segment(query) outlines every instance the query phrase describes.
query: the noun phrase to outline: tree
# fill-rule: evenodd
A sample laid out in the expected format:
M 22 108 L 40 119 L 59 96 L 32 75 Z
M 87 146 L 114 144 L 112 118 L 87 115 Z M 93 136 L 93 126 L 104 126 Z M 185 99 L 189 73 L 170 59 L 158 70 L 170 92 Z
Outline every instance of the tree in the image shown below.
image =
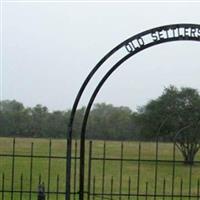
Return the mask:
M 0 134 L 3 136 L 13 136 L 11 135 L 20 136 L 24 133 L 26 129 L 27 119 L 27 111 L 24 107 L 23 104 L 14 100 L 5 100 L 0 102 L 1 111 L 0 112 L 0 125 L 1 123 L 0 130 Z
M 66 112 L 62 111 L 55 111 L 50 114 L 49 113 L 48 122 L 48 127 L 46 135 L 49 137 L 60 138 L 65 138 L 67 133 L 67 128 L 68 116 L 69 116 Z
M 171 86 L 165 89 L 162 95 L 156 99 L 151 101 L 144 106 L 139 109 L 137 114 L 135 118 L 135 122 L 139 125 L 141 134 L 144 138 L 151 139 L 155 138 L 155 134 L 160 139 L 169 141 L 173 141 L 182 154 L 184 158 L 186 164 L 192 165 L 196 154 L 200 148 L 200 96 L 197 90 L 192 88 L 184 87 L 178 90 L 175 86 Z
M 48 117 L 49 115 L 48 108 L 39 104 L 32 108 L 31 111 L 31 118 L 32 116 L 31 125 L 32 137 L 39 137 L 37 136 L 43 137 L 47 137 L 48 135 Z
M 102 139 L 117 140 L 124 140 L 132 138 L 132 140 L 134 135 L 133 132 L 133 124 L 131 120 L 132 112 L 128 107 L 122 107 L 124 106 L 116 107 L 111 104 L 101 103 L 96 103 L 91 111 L 88 122 L 87 135 L 88 138 Z

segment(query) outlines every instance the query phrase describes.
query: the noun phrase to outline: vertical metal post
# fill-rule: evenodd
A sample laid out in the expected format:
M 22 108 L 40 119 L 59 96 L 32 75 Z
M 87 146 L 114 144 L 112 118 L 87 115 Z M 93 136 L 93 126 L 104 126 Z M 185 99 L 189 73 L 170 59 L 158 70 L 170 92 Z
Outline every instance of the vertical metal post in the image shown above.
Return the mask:
M 165 193 L 166 189 L 166 179 L 164 177 L 163 184 L 163 200 L 165 200 L 165 195 L 166 191 Z
M 79 200 L 83 200 L 84 198 L 84 179 L 85 163 L 85 136 L 82 132 L 81 134 L 80 149 L 80 174 L 79 185 L 80 189 L 79 194 Z
M 176 155 L 175 154 L 176 149 L 175 148 L 175 142 L 174 140 L 173 147 L 173 159 L 172 174 L 172 191 L 171 189 L 172 200 L 174 199 L 174 191 L 175 177 L 175 164 L 176 160 L 175 159 Z
M 111 188 L 110 195 L 110 199 L 113 200 L 113 175 L 111 178 Z
M 200 188 L 200 180 L 198 178 L 197 185 L 197 200 L 199 200 Z
M 11 200 L 13 200 L 14 192 L 14 186 L 15 172 L 15 137 L 13 140 L 13 145 L 12 160 L 12 170 L 11 177 L 12 175 L 11 180 Z
M 180 200 L 182 200 L 183 192 L 183 179 L 181 177 L 180 186 Z
M 41 183 L 41 175 L 40 173 L 38 180 L 38 185 L 42 184 Z
M 73 184 L 74 190 L 74 200 L 76 200 L 76 183 L 77 179 L 76 181 L 77 177 L 77 139 L 75 142 L 75 151 L 74 166 L 74 186 Z
M 103 200 L 104 198 L 104 194 L 105 180 L 105 165 L 106 151 L 106 143 L 104 140 L 103 154 L 103 160 L 102 175 L 102 195 L 101 199 Z
M 57 175 L 56 188 L 56 200 L 58 200 L 59 188 L 59 175 Z
M 51 174 L 51 151 L 52 147 L 51 149 L 52 145 L 52 142 L 50 138 L 49 143 L 49 148 L 48 163 L 48 179 L 47 194 L 47 200 L 49 200 L 49 194 L 50 196 L 49 192 L 50 190 L 50 186 L 51 176 L 50 178 Z
M 128 200 L 130 200 L 131 188 L 131 177 L 129 175 L 128 186 Z
M 157 135 L 156 142 L 156 156 L 155 160 L 156 158 L 155 165 L 155 171 L 154 186 L 154 200 L 156 200 L 157 190 L 157 181 L 158 177 L 157 179 L 158 175 L 158 137 Z
M 37 200 L 45 200 L 45 190 L 44 181 L 41 185 L 41 182 L 38 186 L 38 196 Z
M 20 179 L 20 200 L 24 199 L 23 198 L 23 174 L 21 174 Z
M 91 178 L 92 164 L 92 141 L 90 141 L 89 144 L 89 150 L 88 165 L 88 200 L 90 200 L 90 194 L 91 182 Z
M 30 176 L 29 191 L 29 200 L 33 199 L 32 198 L 32 178 L 33 164 L 33 142 L 31 143 L 31 147 L 30 162 Z
M 188 193 L 189 197 L 189 200 L 191 199 L 191 195 L 192 181 L 192 164 L 190 164 L 189 175 L 189 193 L 188 191 L 189 195 Z
M 121 148 L 120 163 L 120 174 L 119 189 L 119 200 L 121 200 L 122 186 L 122 182 L 123 168 L 123 141 L 121 144 Z
M 65 200 L 70 200 L 70 191 L 71 175 L 71 149 L 72 143 L 71 145 L 72 141 L 72 129 L 73 117 L 71 120 L 72 122 L 69 124 L 68 129 L 67 141 L 66 150 L 67 148 L 66 155 L 66 180 L 65 184 L 66 188 Z
M 95 179 L 95 175 L 93 178 L 93 200 L 95 200 L 95 196 L 96 194 L 95 193 L 95 188 L 96 190 L 95 186 L 96 188 Z
M 140 164 L 141 156 L 141 143 L 139 143 L 139 145 L 138 149 L 139 147 L 138 152 L 138 168 L 137 183 L 137 200 L 139 200 L 140 185 L 140 166 L 141 162 Z

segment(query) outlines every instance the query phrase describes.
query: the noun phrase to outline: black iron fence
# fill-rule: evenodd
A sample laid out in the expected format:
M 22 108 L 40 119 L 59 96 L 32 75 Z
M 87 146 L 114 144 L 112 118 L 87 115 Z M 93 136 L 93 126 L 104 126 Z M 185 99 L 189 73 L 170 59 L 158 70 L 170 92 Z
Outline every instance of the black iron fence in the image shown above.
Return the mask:
M 35 145 L 34 142 L 30 142 L 30 140 L 18 139 L 12 139 L 14 140 L 4 138 L 1 142 L 0 163 L 0 169 L 2 177 L 0 183 L 0 199 L 5 200 L 11 199 L 12 200 L 21 200 L 25 199 L 30 200 L 34 199 L 43 200 L 53 199 L 57 200 L 60 199 L 64 199 L 65 195 L 64 184 L 65 186 L 65 175 L 64 171 L 66 164 L 66 153 L 58 155 L 52 154 L 52 141 L 50 140 L 41 143 L 36 141 L 39 145 Z M 2 142 L 5 141 L 8 143 L 8 147 Z M 59 166 L 55 166 L 57 162 Z
M 188 199 L 195 200 L 200 199 L 200 156 L 197 154 L 193 165 L 186 165 L 181 154 L 174 144 L 170 143 L 146 142 L 122 142 L 86 141 L 85 177 L 84 188 L 84 198 L 88 200 L 109 199 L 130 200 L 134 199 L 147 200 L 167 200 L 171 199 L 178 200 L 184 200 Z M 36 199 L 43 200 L 61 200 L 65 199 L 66 170 L 66 142 L 63 140 L 44 140 L 8 139 L 4 138 L 0 140 L 0 170 L 1 174 L 0 189 L 0 199 L 5 200 L 32 200 Z M 71 190 L 71 199 L 75 200 L 79 198 L 79 183 L 80 145 L 79 141 L 73 141 L 72 155 Z
M 118 147 L 114 148 L 109 143 L 103 142 L 102 151 L 98 154 L 93 151 L 93 144 L 91 141 L 89 145 L 88 173 L 87 188 L 85 188 L 88 199 L 129 199 L 143 199 L 141 200 L 150 199 L 200 199 L 199 193 L 200 187 L 200 171 L 199 173 L 200 166 L 199 155 L 197 155 L 193 165 L 186 165 L 181 154 L 174 144 L 154 142 L 146 142 L 142 143 L 138 142 L 129 143 L 129 145 L 122 143 L 121 144 L 117 143 Z

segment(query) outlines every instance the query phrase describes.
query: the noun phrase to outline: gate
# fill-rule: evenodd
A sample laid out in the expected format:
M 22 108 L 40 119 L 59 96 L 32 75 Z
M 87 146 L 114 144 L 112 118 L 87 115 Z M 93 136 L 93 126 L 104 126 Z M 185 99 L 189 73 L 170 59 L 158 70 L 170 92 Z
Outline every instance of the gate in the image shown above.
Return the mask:
M 85 135 L 88 117 L 93 103 L 98 93 L 103 85 L 113 72 L 127 60 L 137 53 L 147 48 L 163 43 L 177 41 L 200 41 L 200 24 L 173 24 L 159 27 L 148 30 L 131 37 L 114 48 L 103 57 L 92 70 L 87 77 L 81 87 L 74 102 L 68 127 L 67 150 L 66 185 L 66 200 L 75 199 L 83 200 L 84 199 L 136 199 L 167 199 L 200 199 L 199 194 L 200 181 L 199 183 L 198 165 L 194 167 L 191 165 L 186 167 L 182 165 L 183 161 L 178 154 L 175 143 L 169 144 L 160 143 L 158 139 L 150 144 L 149 149 L 145 150 L 146 144 L 138 142 L 133 142 L 132 146 L 127 143 L 117 143 L 118 147 L 109 147 L 114 151 L 118 151 L 118 156 L 108 155 L 109 144 L 103 143 L 99 144 L 101 147 L 100 155 L 95 154 L 95 142 L 85 142 Z M 111 64 L 110 68 L 102 78 L 96 87 L 88 102 L 82 123 L 80 143 L 73 143 L 72 139 L 73 133 L 73 123 L 79 101 L 87 85 L 99 69 L 105 64 L 110 62 L 114 56 L 118 56 L 117 61 Z M 170 152 L 170 157 L 166 158 L 163 150 L 167 146 Z M 145 158 L 145 151 L 152 151 L 150 158 Z M 169 176 L 163 176 L 161 168 L 165 168 Z M 128 148 L 133 148 L 133 155 L 126 154 Z M 95 175 L 95 170 L 101 170 L 98 176 Z M 197 159 L 196 164 L 200 164 Z M 71 150 L 74 145 L 74 151 Z M 89 156 L 86 157 L 86 151 Z

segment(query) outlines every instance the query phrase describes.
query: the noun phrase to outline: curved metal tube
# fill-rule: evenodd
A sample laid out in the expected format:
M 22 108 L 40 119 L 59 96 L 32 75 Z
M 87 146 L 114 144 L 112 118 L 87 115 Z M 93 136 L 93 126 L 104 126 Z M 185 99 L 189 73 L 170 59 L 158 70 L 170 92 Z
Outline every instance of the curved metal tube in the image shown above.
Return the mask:
M 101 80 L 94 91 L 90 99 L 85 112 L 82 124 L 81 135 L 80 155 L 80 197 L 79 199 L 82 200 L 83 198 L 83 193 L 81 193 L 81 191 L 84 191 L 84 160 L 85 148 L 85 135 L 87 123 L 90 111 L 94 101 L 98 93 L 103 85 L 109 77 L 118 67 L 132 56 L 141 51 L 152 46 L 154 46 L 158 44 L 164 43 L 163 41 L 155 44 L 155 43 L 151 45 L 145 46 L 145 48 L 141 48 L 140 50 L 136 52 L 136 50 L 133 54 L 129 54 L 123 58 L 112 67 L 105 75 Z M 190 38 L 189 40 L 197 41 L 198 40 L 192 39 Z M 173 41 L 180 41 L 180 39 L 176 40 L 170 40 Z M 166 41 L 164 42 L 168 42 L 170 41 Z M 185 39 L 181 40 L 184 41 Z
M 172 25 L 162 26 L 155 28 L 153 28 L 135 35 L 129 38 L 123 42 L 118 45 L 106 54 L 97 64 L 91 71 L 83 83 L 77 95 L 73 105 L 68 125 L 67 136 L 67 153 L 66 174 L 66 192 L 65 199 L 68 200 L 70 199 L 70 195 L 71 165 L 71 149 L 72 143 L 71 145 L 72 139 L 72 134 L 74 119 L 76 112 L 78 104 L 85 89 L 91 79 L 97 71 L 102 65 L 110 57 L 117 51 L 130 41 L 131 41 L 146 34 L 148 34 L 154 31 L 157 31 L 169 28 L 186 27 L 194 27 L 199 28 L 199 25 L 195 24 L 174 24 Z M 84 118 L 83 123 L 82 129 L 81 138 L 84 138 L 86 125 L 87 123 L 88 114 L 90 114 L 86 112 L 90 111 L 91 105 L 89 109 L 89 107 L 87 107 Z M 136 53 L 148 47 L 146 44 L 145 48 L 140 48 L 139 51 L 134 51 L 134 53 L 133 54 L 129 54 L 124 57 L 127 57 L 127 59 Z M 84 154 L 84 146 L 81 141 L 81 152 L 83 151 Z M 194 40 L 194 38 L 189 38 L 186 40 Z M 124 59 L 121 59 L 118 63 L 122 64 L 125 60 L 123 62 L 119 62 Z M 163 41 L 159 41 L 158 44 L 163 42 Z M 83 178 L 80 179 L 84 179 L 84 173 L 83 173 Z M 165 41 L 164 42 L 170 41 L 170 37 L 169 40 Z M 84 160 L 84 156 L 83 155 L 83 159 L 80 160 Z M 81 180 L 80 182 L 80 188 L 81 186 Z M 82 196 L 81 193 L 80 191 L 80 196 Z M 93 102 L 95 100 L 91 101 L 89 102 Z M 156 42 L 153 44 L 156 45 Z M 153 46 L 154 45 L 149 45 L 149 46 Z M 82 173 L 82 172 L 81 172 L 80 177 Z M 82 171 L 84 172 L 84 169 Z M 176 39 L 179 40 L 181 39 Z

